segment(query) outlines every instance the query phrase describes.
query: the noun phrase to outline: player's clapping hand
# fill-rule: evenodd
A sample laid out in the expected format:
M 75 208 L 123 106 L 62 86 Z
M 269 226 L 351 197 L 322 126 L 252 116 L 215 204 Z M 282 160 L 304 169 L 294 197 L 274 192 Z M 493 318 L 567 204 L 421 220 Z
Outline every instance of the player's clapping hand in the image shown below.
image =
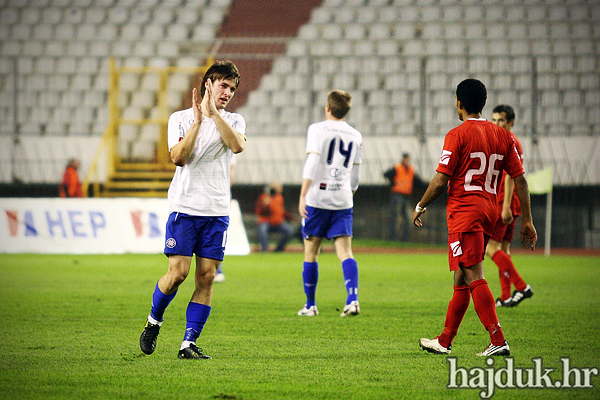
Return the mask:
M 202 97 L 201 107 L 203 114 L 209 118 L 211 118 L 218 113 L 213 96 L 212 85 L 212 79 L 207 79 L 205 86 L 205 94 L 203 98 Z
M 198 103 L 198 92 L 196 88 L 193 88 L 192 93 L 192 107 L 194 115 L 194 121 L 199 124 L 202 120 L 202 113 L 201 104 Z

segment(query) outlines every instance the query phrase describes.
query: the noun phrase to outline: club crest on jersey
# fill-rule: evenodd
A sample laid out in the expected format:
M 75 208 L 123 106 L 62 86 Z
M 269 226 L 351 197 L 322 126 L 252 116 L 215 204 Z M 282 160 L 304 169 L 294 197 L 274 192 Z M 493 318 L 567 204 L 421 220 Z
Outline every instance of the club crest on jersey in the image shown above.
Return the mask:
M 443 150 L 440 158 L 439 163 L 440 164 L 448 165 L 449 163 L 450 157 L 452 153 L 452 152 L 447 150 Z
M 334 178 L 337 178 L 341 176 L 341 170 L 337 168 L 331 168 L 329 171 L 329 175 Z
M 174 238 L 170 238 L 166 240 L 166 247 L 170 248 L 174 248 L 176 245 L 176 240 Z
M 452 252 L 453 257 L 457 257 L 463 254 L 462 248 L 460 242 L 461 241 L 458 241 L 450 243 L 450 247 Z

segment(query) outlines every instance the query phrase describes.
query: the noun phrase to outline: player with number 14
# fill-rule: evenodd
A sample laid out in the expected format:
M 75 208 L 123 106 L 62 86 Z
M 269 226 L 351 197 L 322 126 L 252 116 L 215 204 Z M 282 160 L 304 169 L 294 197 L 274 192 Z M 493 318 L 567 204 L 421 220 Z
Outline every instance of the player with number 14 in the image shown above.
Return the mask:
M 305 164 L 299 203 L 299 212 L 302 218 L 302 232 L 304 240 L 304 256 L 303 273 L 304 289 L 307 300 L 305 305 L 297 315 L 310 317 L 318 315 L 315 297 L 318 278 L 318 258 L 323 238 L 334 239 L 337 256 L 341 262 L 347 294 L 346 304 L 341 312 L 341 317 L 358 315 L 360 311 L 358 300 L 358 265 L 352 254 L 353 196 L 359 185 L 362 142 L 362 134 L 343 120 L 351 108 L 351 95 L 345 91 L 334 90 L 329 93 L 325 109 L 325 121 L 312 124 L 308 129 L 307 138 L 307 158 Z

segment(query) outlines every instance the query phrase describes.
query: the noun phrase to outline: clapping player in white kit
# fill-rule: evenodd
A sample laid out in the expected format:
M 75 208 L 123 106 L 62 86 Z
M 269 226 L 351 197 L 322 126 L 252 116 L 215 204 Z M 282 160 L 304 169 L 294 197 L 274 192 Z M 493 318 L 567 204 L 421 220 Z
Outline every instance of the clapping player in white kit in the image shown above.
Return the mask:
M 318 258 L 323 238 L 334 239 L 336 253 L 342 264 L 343 273 L 347 294 L 347 300 L 341 316 L 358 315 L 360 311 L 358 300 L 358 268 L 352 252 L 353 196 L 359 185 L 362 144 L 362 134 L 342 120 L 351 108 L 351 94 L 340 90 L 334 90 L 329 93 L 325 110 L 325 121 L 313 124 L 308 128 L 307 141 L 307 157 L 303 173 L 303 180 L 299 203 L 299 212 L 302 218 L 302 231 L 304 239 L 304 265 L 303 274 L 304 288 L 307 299 L 305 306 L 298 312 L 298 316 L 317 316 L 318 312 L 315 297 L 318 278 Z
M 197 90 L 193 88 L 191 108 L 173 113 L 168 121 L 168 144 L 171 157 L 177 168 L 168 192 L 170 214 L 166 227 L 165 253 L 169 258 L 168 272 L 158 281 L 154 291 L 151 310 L 144 330 L 140 338 L 140 348 L 146 355 L 154 352 L 165 310 L 175 296 L 180 285 L 188 277 L 193 254 L 196 254 L 195 288 L 186 311 L 186 330 L 178 355 L 182 359 L 211 359 L 196 346 L 196 342 L 210 314 L 214 278 L 218 267 L 223 259 L 229 222 L 230 202 L 230 165 L 232 153 L 241 153 L 245 147 L 245 121 L 241 115 L 224 111 L 239 84 L 240 75 L 236 66 L 230 61 L 217 61 L 209 68 L 203 78 L 201 88 L 201 103 L 198 102 Z

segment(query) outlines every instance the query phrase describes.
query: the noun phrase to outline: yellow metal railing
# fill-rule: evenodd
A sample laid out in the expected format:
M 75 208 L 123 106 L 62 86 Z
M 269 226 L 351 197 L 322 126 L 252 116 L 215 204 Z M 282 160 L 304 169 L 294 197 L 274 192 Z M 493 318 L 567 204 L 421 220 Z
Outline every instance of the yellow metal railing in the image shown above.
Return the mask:
M 117 148 L 119 141 L 119 134 L 120 126 L 125 124 L 142 126 L 148 124 L 159 125 L 159 138 L 157 144 L 157 149 L 167 149 L 167 128 L 169 112 L 168 105 L 168 88 L 169 80 L 174 73 L 182 73 L 203 75 L 213 62 L 212 57 L 208 57 L 204 66 L 194 67 L 117 67 L 114 58 L 110 58 L 110 77 L 108 102 L 109 116 L 108 126 L 104 133 L 100 144 L 96 152 L 92 163 L 83 183 L 84 196 L 88 197 L 88 187 L 92 182 L 94 196 L 98 198 L 100 185 L 99 178 L 99 166 L 104 154 L 106 165 L 106 176 L 110 179 L 120 167 L 126 164 L 119 156 Z M 159 78 L 157 93 L 158 118 L 126 119 L 122 118 L 121 91 L 121 76 L 126 73 L 141 74 L 157 74 Z M 155 160 L 151 165 L 156 169 L 167 169 L 173 165 L 166 151 L 157 151 Z

